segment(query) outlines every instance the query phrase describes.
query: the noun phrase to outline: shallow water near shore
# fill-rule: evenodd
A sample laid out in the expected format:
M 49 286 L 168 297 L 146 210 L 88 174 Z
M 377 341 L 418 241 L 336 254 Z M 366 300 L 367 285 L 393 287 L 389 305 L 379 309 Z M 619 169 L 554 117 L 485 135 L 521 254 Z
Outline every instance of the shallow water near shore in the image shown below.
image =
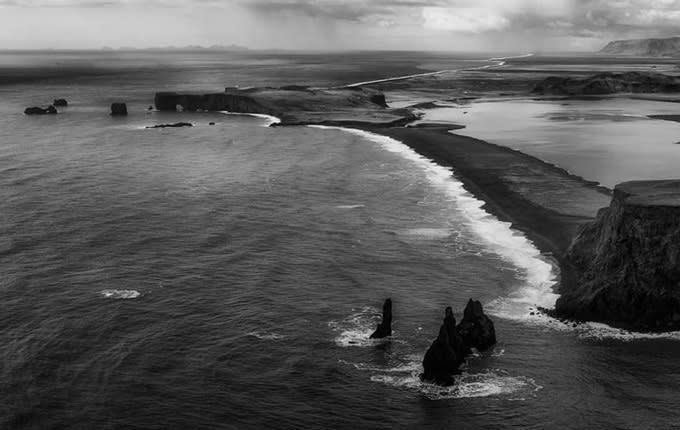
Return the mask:
M 106 89 L 91 81 L 78 88 L 74 104 L 55 117 L 26 117 L 20 113 L 27 101 L 39 100 L 59 88 L 49 85 L 3 87 L 0 102 L 0 164 L 1 198 L 0 289 L 0 427 L 9 428 L 351 428 L 669 428 L 680 420 L 676 389 L 680 376 L 676 365 L 680 341 L 611 336 L 611 331 L 569 326 L 528 314 L 531 306 L 555 300 L 548 287 L 557 275 L 552 267 L 523 236 L 479 209 L 482 203 L 464 190 L 450 172 L 414 154 L 397 141 L 360 132 L 311 127 L 267 128 L 268 119 L 216 113 L 147 113 L 147 77 L 135 83 L 126 77 L 126 94 L 134 95 L 129 118 L 111 119 L 100 106 Z M 472 356 L 456 387 L 446 389 L 419 382 L 422 358 L 439 327 L 445 305 L 452 305 L 458 318 L 469 297 L 480 299 L 494 318 L 500 343 L 491 351 Z M 395 302 L 394 338 L 389 342 L 366 340 L 378 321 L 380 306 L 387 296 Z M 186 129 L 143 129 L 147 125 L 181 121 L 196 124 Z

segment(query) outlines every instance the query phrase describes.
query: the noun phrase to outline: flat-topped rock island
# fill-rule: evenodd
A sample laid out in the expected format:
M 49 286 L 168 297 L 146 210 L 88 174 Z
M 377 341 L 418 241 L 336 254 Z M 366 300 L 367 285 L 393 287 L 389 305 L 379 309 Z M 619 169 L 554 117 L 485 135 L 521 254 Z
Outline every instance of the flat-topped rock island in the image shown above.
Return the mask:
M 388 125 L 403 125 L 416 119 L 415 115 L 407 109 L 392 109 L 387 105 L 384 93 L 360 87 L 325 89 L 318 89 L 302 86 L 287 86 L 278 88 L 267 87 L 242 89 L 234 88 L 226 88 L 224 92 L 203 94 L 191 94 L 172 92 L 160 92 L 155 95 L 154 102 L 157 109 L 161 111 L 226 111 L 234 113 L 260 114 L 274 116 L 281 120 L 282 125 L 305 125 L 309 124 L 328 125 L 350 125 L 354 123 L 374 123 Z

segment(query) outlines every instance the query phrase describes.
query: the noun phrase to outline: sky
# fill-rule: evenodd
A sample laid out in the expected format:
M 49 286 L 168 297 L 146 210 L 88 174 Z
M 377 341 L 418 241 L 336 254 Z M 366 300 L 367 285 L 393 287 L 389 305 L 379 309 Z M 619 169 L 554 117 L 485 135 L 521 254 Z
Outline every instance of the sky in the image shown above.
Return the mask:
M 448 51 L 545 52 L 598 50 L 612 39 L 673 36 L 680 33 L 680 0 L 36 0 L 0 0 L 0 49 L 138 47 L 236 44 L 256 49 L 347 50 L 367 49 L 442 50 Z

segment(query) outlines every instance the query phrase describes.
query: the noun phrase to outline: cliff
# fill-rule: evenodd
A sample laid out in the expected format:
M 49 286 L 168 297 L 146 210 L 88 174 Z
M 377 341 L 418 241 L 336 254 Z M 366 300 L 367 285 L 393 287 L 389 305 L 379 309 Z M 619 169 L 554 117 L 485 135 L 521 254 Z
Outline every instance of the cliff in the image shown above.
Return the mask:
M 664 56 L 676 56 L 680 54 L 680 37 L 673 37 L 671 38 L 641 39 L 621 40 L 613 41 L 606 45 L 600 52 L 605 54 L 620 55 L 651 56 L 651 57 Z
M 584 320 L 603 321 L 638 329 L 653 330 L 680 329 L 680 180 L 661 181 L 639 181 L 623 183 L 616 187 L 610 207 L 602 209 L 594 222 L 584 225 L 572 244 L 567 254 L 566 263 L 572 266 L 574 279 L 563 287 L 555 310 L 558 315 Z
M 621 93 L 657 93 L 680 92 L 680 80 L 675 77 L 653 72 L 633 72 L 617 73 L 607 72 L 598 74 L 582 79 L 570 77 L 548 77 L 534 87 L 533 93 L 545 95 L 566 95 L 570 96 L 589 95 L 603 95 Z
M 235 113 L 248 113 L 272 115 L 281 119 L 284 124 L 319 124 L 338 125 L 355 121 L 383 123 L 397 123 L 416 118 L 406 109 L 389 109 L 384 94 L 370 89 L 356 88 L 316 89 L 300 86 L 289 86 L 278 88 L 253 88 L 247 89 L 227 88 L 224 92 L 207 94 L 185 94 L 173 92 L 162 92 L 156 93 L 154 102 L 157 109 L 163 111 L 175 111 L 179 106 L 184 111 L 227 111 Z

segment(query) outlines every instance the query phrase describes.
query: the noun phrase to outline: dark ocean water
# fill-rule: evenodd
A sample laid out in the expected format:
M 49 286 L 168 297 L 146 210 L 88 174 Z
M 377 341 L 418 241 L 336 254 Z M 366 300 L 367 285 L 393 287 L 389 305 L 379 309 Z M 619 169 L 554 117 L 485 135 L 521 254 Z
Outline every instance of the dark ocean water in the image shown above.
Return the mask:
M 593 324 L 575 329 L 528 313 L 532 305 L 553 303 L 554 267 L 524 237 L 482 211 L 477 201 L 445 170 L 419 157 L 398 142 L 364 133 L 304 127 L 266 128 L 266 119 L 235 115 L 144 112 L 156 89 L 213 89 L 232 84 L 246 85 L 298 83 L 329 85 L 418 72 L 420 63 L 467 67 L 470 60 L 403 54 L 385 55 L 375 71 L 375 55 L 346 55 L 343 75 L 328 56 L 240 55 L 233 58 L 185 57 L 135 58 L 137 69 L 98 61 L 98 74 L 91 74 L 92 59 L 84 54 L 49 64 L 83 63 L 80 77 L 15 79 L 0 89 L 0 429 L 403 428 L 498 428 L 633 429 L 677 427 L 680 422 L 678 393 L 680 344 L 675 334 L 659 338 L 630 334 Z M 421 359 L 439 327 L 445 305 L 453 305 L 458 317 L 469 297 L 480 298 L 494 318 L 500 343 L 492 351 L 473 357 L 456 387 L 444 389 L 418 382 Z M 395 303 L 394 339 L 387 344 L 365 341 L 377 321 L 381 302 L 389 296 Z M 63 96 L 73 104 L 54 117 L 28 117 L 20 114 L 26 106 L 46 103 Z M 108 103 L 118 98 L 128 101 L 132 115 L 121 120 L 107 116 Z M 145 130 L 146 125 L 180 121 L 196 123 L 192 129 Z

